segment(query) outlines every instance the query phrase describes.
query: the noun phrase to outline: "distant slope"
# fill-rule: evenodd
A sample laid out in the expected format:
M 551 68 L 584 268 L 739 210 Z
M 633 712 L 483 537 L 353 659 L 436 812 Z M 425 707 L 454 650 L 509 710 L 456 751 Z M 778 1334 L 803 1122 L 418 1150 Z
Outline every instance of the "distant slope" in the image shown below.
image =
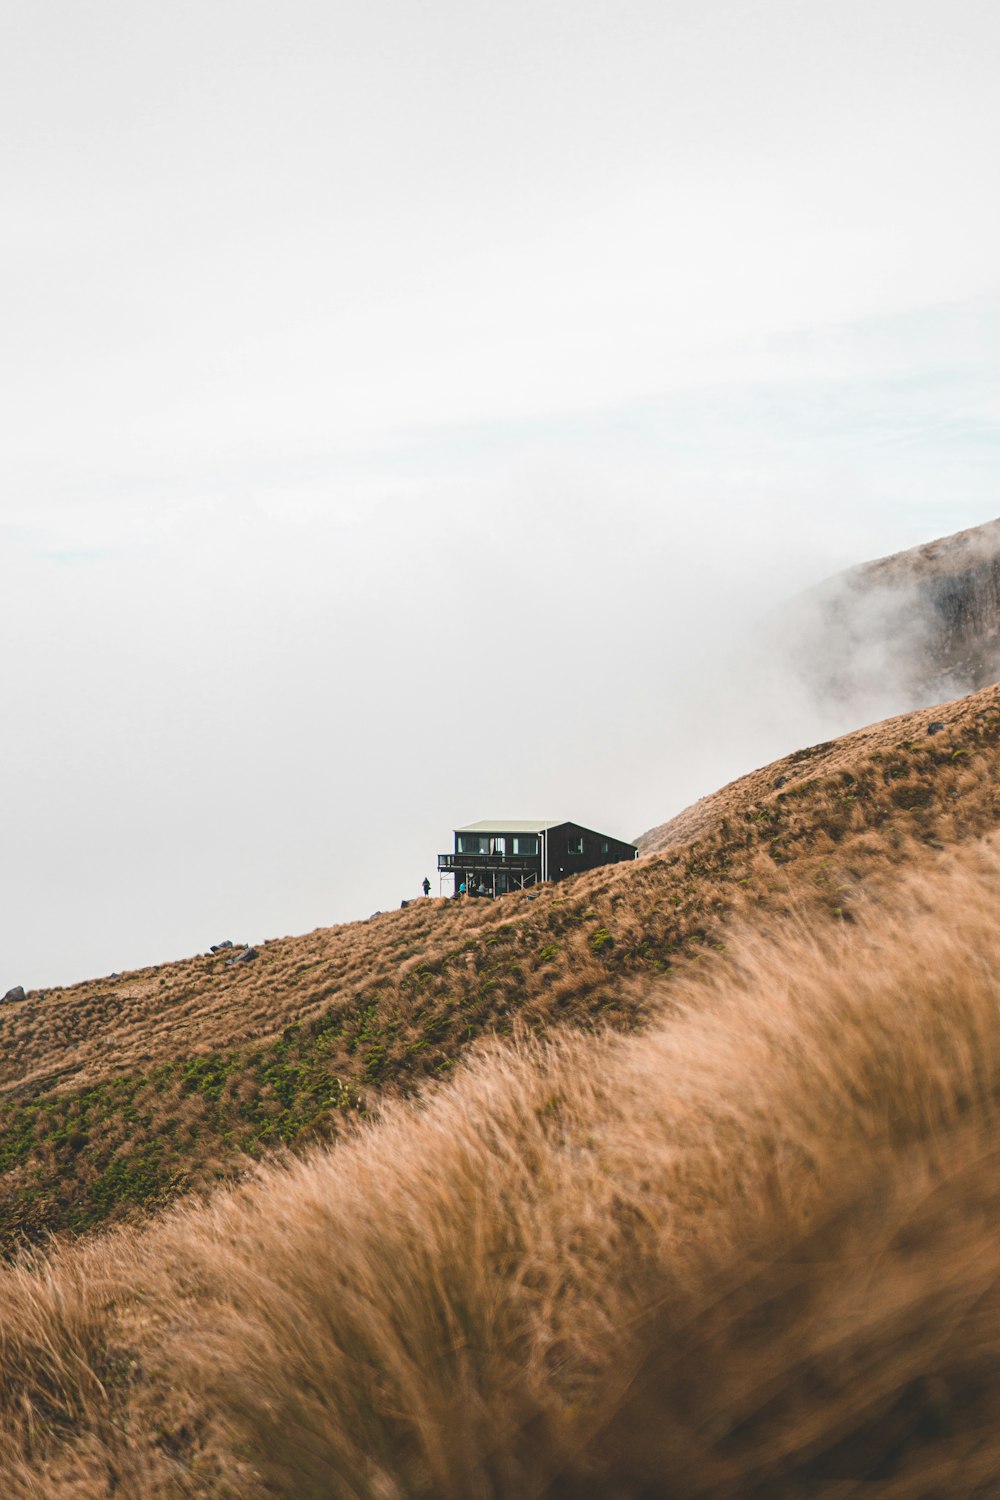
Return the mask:
M 774 649 L 782 653 L 816 697 L 834 702 L 871 704 L 873 718 L 882 703 L 908 709 L 978 689 L 1000 678 L 1000 523 L 1000 519 L 851 569 L 808 591 L 776 614 L 771 623 Z
M 881 767 L 882 780 L 914 784 L 914 774 L 926 778 L 928 795 L 936 790 L 943 765 L 965 761 L 970 753 L 964 743 L 956 745 L 974 725 L 979 733 L 1000 703 L 1000 689 L 995 688 L 945 704 L 890 718 L 839 738 L 797 750 L 779 760 L 746 775 L 692 805 L 673 818 L 645 832 L 636 841 L 643 855 L 658 853 L 716 834 L 722 825 L 772 804 L 776 808 L 789 801 L 811 796 L 821 778 L 831 781 L 857 773 L 860 765 Z M 907 758 L 903 763 L 894 758 L 902 746 Z M 990 801 L 989 788 L 981 788 L 982 796 Z M 895 795 L 906 797 L 911 794 L 904 789 Z
M 926 634 L 926 671 L 931 681 L 945 681 L 968 690 L 978 689 L 1000 679 L 1000 519 L 864 565 L 848 576 L 859 590 L 888 590 L 904 594 L 914 591 L 929 622 Z
M 466 1050 L 485 1037 L 557 1027 L 637 1026 L 646 1015 L 644 977 L 678 973 L 719 946 L 733 921 L 776 916 L 792 906 L 844 918 L 887 877 L 939 850 L 992 831 L 1000 822 L 1000 688 L 993 687 L 931 713 L 919 712 L 789 756 L 737 782 L 641 840 L 646 857 L 492 903 L 425 901 L 371 920 L 259 944 L 260 959 L 244 967 L 225 967 L 225 955 L 207 955 L 145 971 L 26 997 L 0 1008 L 0 1245 L 62 1229 L 78 1231 L 161 1205 L 231 1174 L 270 1149 L 336 1135 L 390 1094 L 407 1093 L 446 1076 Z

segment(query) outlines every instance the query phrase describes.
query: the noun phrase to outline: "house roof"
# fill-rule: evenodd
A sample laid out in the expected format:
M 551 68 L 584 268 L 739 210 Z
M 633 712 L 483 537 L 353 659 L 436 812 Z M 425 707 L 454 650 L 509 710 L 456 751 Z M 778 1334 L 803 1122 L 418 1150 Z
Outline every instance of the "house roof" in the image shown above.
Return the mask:
M 457 834 L 469 833 L 522 834 L 540 833 L 550 828 L 561 826 L 567 820 L 540 820 L 493 819 L 480 821 L 454 829 Z

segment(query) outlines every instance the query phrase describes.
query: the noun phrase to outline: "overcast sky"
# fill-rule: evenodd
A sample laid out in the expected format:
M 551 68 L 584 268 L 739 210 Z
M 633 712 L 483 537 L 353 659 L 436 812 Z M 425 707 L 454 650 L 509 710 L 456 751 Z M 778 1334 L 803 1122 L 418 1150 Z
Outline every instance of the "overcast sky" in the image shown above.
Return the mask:
M 456 824 L 488 816 L 567 817 L 628 838 L 823 725 L 772 718 L 751 733 L 730 666 L 753 618 L 826 573 L 994 517 L 1000 382 L 1000 216 L 996 191 L 1000 10 L 992 0 L 546 0 L 351 0 L 4 0 L 0 54 L 0 388 L 0 672 L 3 856 L 0 878 L 0 986 L 53 984 L 364 915 L 415 894 Z

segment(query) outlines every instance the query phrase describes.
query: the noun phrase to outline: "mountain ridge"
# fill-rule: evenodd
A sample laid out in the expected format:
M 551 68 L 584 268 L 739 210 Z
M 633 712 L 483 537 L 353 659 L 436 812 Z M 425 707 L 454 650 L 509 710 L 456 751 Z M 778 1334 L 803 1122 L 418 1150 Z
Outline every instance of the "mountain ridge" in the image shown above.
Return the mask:
M 916 708 L 977 690 L 1000 678 L 1000 518 L 855 566 L 822 581 L 773 613 L 766 630 L 768 648 L 819 701 L 860 710 L 859 716 L 875 719 L 900 708 Z

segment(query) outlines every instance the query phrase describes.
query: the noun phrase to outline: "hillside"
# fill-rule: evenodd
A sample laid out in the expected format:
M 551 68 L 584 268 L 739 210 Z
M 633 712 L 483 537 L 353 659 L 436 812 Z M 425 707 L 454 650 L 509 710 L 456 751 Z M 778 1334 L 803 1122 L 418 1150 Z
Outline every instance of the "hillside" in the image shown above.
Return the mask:
M 851 569 L 824 582 L 784 607 L 771 621 L 770 648 L 822 703 L 864 706 L 872 717 L 890 703 L 899 708 L 915 707 L 979 689 L 1000 677 L 1000 520 L 993 521 Z
M 649 1018 L 649 979 L 667 976 L 668 987 L 724 943 L 731 928 L 795 908 L 844 920 L 922 852 L 957 845 L 996 829 L 1000 812 L 995 794 L 1000 753 L 1000 688 L 994 687 L 939 709 L 907 715 L 825 745 L 804 748 L 734 784 L 641 840 L 645 858 L 490 903 L 427 901 L 363 922 L 259 944 L 255 963 L 229 968 L 222 953 L 28 997 L 0 1009 L 0 1234 L 6 1250 L 55 1230 L 85 1230 L 160 1206 L 240 1171 L 272 1149 L 338 1136 L 381 1109 L 384 1101 L 446 1078 L 464 1053 L 494 1036 L 548 1033 L 558 1027 L 632 1029 Z
M 863 565 L 846 575 L 856 593 L 879 591 L 916 596 L 926 623 L 927 676 L 931 682 L 944 680 L 975 690 L 1000 677 L 1000 518 L 984 524 Z
M 913 811 L 922 795 L 931 806 L 943 792 L 950 801 L 969 795 L 969 785 L 962 791 L 943 773 L 965 761 L 971 772 L 974 752 L 989 739 L 991 718 L 1000 708 L 1000 685 L 965 698 L 890 718 L 831 741 L 801 748 L 740 778 L 640 836 L 636 843 L 645 856 L 717 834 L 724 825 L 751 816 L 769 803 L 778 810 L 790 801 L 814 800 L 818 783 L 843 784 L 850 804 L 858 793 L 849 789 L 860 765 L 876 771 L 886 787 L 896 784 L 889 800 L 891 807 Z M 989 788 L 979 787 L 980 797 L 989 803 Z M 944 828 L 941 835 L 947 842 L 950 830 Z
M 0 1271 L 0 1493 L 13 1500 L 606 1500 L 808 1500 L 865 1494 L 877 1500 L 970 1500 L 995 1493 L 1000 1467 L 1000 1206 L 996 1132 L 1000 1123 L 1000 855 L 987 841 L 945 853 L 911 846 L 916 861 L 850 923 L 820 923 L 810 902 L 766 934 L 745 931 L 714 963 L 641 985 L 648 1025 L 619 1037 L 572 1034 L 485 1050 L 428 1099 L 389 1107 L 379 1123 L 332 1150 L 319 1148 L 137 1232 L 111 1231 Z

